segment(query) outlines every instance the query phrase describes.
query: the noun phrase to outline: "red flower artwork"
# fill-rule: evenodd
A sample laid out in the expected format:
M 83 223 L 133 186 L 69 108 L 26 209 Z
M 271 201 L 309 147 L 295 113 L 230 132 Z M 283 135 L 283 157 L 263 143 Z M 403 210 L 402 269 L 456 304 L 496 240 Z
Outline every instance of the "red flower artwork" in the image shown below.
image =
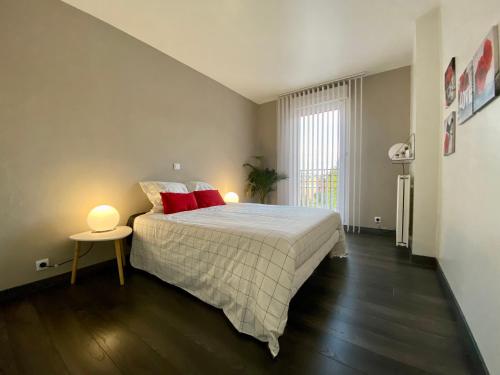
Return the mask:
M 479 95 L 484 91 L 485 87 L 486 79 L 487 75 L 491 68 L 493 57 L 493 47 L 492 42 L 489 38 L 484 42 L 483 49 L 483 53 L 478 62 L 476 70 L 475 78 L 476 89 Z
M 467 74 L 462 74 L 460 77 L 460 82 L 459 91 L 461 92 L 465 92 L 468 88 L 470 83 L 469 80 L 469 75 Z
M 444 146 L 444 150 L 445 154 L 449 153 L 450 141 L 450 134 L 448 133 L 445 134 Z
M 453 77 L 454 73 L 454 71 L 451 65 L 447 68 L 445 75 L 445 81 L 448 85 L 450 83 Z
M 455 66 L 455 57 L 453 57 L 450 62 L 445 72 L 444 80 L 445 86 L 445 94 L 446 106 L 450 106 L 455 99 L 456 95 L 456 89 Z

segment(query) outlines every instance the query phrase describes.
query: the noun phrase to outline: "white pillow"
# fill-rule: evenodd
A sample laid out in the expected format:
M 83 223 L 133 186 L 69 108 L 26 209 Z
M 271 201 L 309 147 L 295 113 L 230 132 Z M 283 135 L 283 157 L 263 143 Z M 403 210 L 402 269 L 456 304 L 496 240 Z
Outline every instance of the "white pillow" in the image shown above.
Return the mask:
M 187 181 L 189 182 L 185 182 L 185 186 L 186 186 L 189 192 L 207 190 L 216 190 L 216 188 L 209 184 L 205 182 L 199 181 Z
M 143 191 L 147 196 L 153 207 L 150 212 L 163 212 L 163 205 L 161 197 L 160 192 L 185 193 L 188 193 L 188 189 L 183 183 L 171 182 L 149 181 L 141 182 L 140 181 L 140 185 Z

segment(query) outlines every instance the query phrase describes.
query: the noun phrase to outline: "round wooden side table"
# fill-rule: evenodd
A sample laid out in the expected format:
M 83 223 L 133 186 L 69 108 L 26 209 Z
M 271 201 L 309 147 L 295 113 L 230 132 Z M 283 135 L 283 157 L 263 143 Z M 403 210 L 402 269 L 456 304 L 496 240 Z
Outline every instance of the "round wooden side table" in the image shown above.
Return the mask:
M 132 228 L 125 226 L 119 226 L 113 230 L 104 232 L 95 232 L 89 231 L 76 234 L 69 237 L 71 240 L 75 241 L 75 247 L 71 279 L 71 284 L 75 284 L 76 280 L 78 261 L 80 254 L 80 244 L 83 242 L 92 242 L 114 241 L 115 251 L 119 276 L 120 285 L 123 286 L 124 282 L 123 266 L 126 262 L 124 252 L 123 239 L 130 235 L 132 232 Z

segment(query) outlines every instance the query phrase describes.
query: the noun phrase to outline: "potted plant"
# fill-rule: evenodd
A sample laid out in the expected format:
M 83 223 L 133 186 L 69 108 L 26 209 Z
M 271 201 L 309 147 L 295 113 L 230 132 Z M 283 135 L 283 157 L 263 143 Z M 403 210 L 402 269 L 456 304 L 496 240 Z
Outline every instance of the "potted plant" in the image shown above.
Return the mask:
M 265 204 L 268 196 L 270 192 L 275 191 L 276 184 L 278 181 L 288 178 L 284 175 L 277 173 L 275 169 L 265 168 L 248 163 L 244 163 L 244 167 L 250 168 L 247 179 L 247 193 L 252 197 L 257 196 L 260 203 Z M 260 156 L 256 156 L 255 158 L 260 164 L 264 158 Z

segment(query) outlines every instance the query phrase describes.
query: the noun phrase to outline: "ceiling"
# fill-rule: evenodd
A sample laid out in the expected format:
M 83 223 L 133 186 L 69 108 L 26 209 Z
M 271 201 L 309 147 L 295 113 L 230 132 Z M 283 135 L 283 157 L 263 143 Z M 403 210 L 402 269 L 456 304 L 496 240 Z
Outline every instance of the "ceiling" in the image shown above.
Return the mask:
M 369 74 L 411 64 L 414 26 L 413 22 L 417 17 L 436 6 L 437 0 L 184 0 L 62 0 L 104 21 L 163 52 L 257 103 L 262 103 L 275 99 L 279 94 L 303 87 L 362 72 Z

